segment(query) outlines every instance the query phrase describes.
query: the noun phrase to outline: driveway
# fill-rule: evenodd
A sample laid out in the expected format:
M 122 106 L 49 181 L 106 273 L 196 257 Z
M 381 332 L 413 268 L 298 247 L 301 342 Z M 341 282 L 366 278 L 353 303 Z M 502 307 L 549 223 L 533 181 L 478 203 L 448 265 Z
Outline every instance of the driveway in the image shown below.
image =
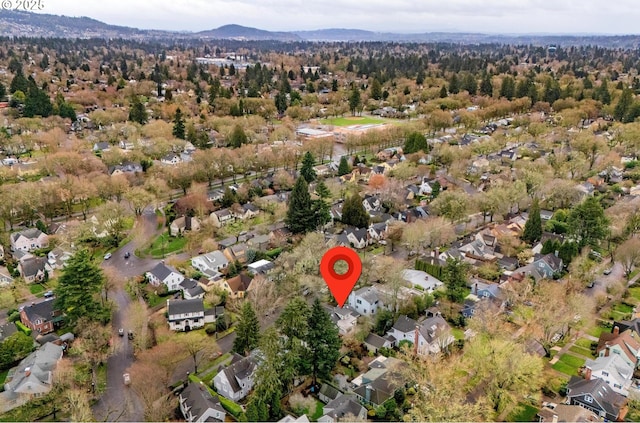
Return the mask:
M 602 270 L 595 276 L 595 282 L 593 288 L 586 288 L 584 293 L 588 296 L 594 298 L 601 294 L 605 294 L 606 295 L 608 287 L 613 285 L 617 282 L 624 279 L 624 271 L 622 265 L 619 263 L 615 263 L 610 274 L 609 275 L 605 275 L 601 272 L 612 266 L 607 262 L 604 266 L 600 266 Z

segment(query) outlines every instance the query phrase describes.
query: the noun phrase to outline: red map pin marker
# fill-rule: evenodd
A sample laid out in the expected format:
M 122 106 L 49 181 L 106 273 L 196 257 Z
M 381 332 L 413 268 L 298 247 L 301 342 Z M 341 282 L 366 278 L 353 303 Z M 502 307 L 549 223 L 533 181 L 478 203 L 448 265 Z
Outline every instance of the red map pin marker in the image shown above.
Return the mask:
M 340 307 L 343 306 L 361 274 L 362 270 L 362 263 L 357 253 L 353 250 L 349 248 L 340 246 L 329 249 L 322 258 L 320 264 L 320 271 L 332 294 Z M 339 261 L 345 261 L 348 266 L 346 273 L 340 275 L 335 271 L 334 266 Z

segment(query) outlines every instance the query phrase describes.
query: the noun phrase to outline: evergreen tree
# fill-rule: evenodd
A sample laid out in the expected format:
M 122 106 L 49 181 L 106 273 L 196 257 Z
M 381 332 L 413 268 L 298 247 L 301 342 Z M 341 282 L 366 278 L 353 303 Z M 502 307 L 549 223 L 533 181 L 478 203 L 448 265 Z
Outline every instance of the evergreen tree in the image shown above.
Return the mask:
M 605 77 L 602 81 L 602 82 L 600 86 L 597 90 L 597 96 L 596 94 L 597 99 L 601 101 L 603 104 L 607 105 L 611 103 L 611 95 L 608 89 L 608 81 Z
M 447 289 L 446 294 L 448 299 L 453 302 L 462 303 L 467 294 L 467 265 L 457 259 L 448 259 L 446 264 L 442 271 L 442 281 Z
M 16 73 L 10 84 L 10 93 L 15 93 L 16 91 L 20 91 L 24 93 L 28 93 L 29 86 L 28 82 L 21 70 Z
M 248 356 L 251 351 L 258 347 L 260 336 L 260 328 L 258 319 L 250 301 L 245 301 L 242 306 L 239 321 L 235 331 L 236 335 L 233 344 L 233 351 L 243 355 Z
M 596 246 L 607 236 L 609 223 L 604 213 L 604 210 L 597 197 L 590 196 L 571 210 L 567 219 L 569 234 L 583 247 L 587 245 Z
M 524 228 L 522 239 L 528 243 L 533 244 L 541 239 L 542 233 L 542 226 L 540 214 L 540 210 L 539 203 L 537 199 L 535 199 L 531 208 L 529 211 L 529 216 Z
M 407 154 L 415 153 L 419 151 L 428 152 L 429 150 L 425 135 L 418 132 L 411 132 L 406 138 L 403 150 L 404 153 Z
M 363 200 L 359 194 L 353 194 L 345 200 L 342 212 L 342 222 L 347 225 L 351 225 L 357 228 L 368 228 L 370 218 L 363 204 Z
M 289 228 L 294 234 L 299 233 L 305 233 L 314 230 L 316 226 L 316 219 L 310 195 L 308 189 L 308 185 L 304 177 L 301 176 L 297 179 L 289 199 L 289 205 L 287 213 L 286 222 Z
M 512 100 L 515 95 L 515 81 L 511 76 L 507 76 L 502 79 L 502 82 L 500 92 L 500 97 L 504 97 L 508 100 Z
M 235 126 L 229 138 L 229 145 L 234 148 L 239 148 L 243 144 L 248 143 L 248 138 L 243 128 L 239 125 L 235 125 Z
M 148 118 L 146 109 L 144 105 L 141 101 L 137 95 L 132 98 L 132 102 L 130 108 L 128 120 L 134 122 L 138 123 L 143 125 L 147 122 Z
M 561 94 L 561 90 L 558 81 L 550 77 L 546 79 L 543 96 L 543 100 L 551 105 L 560 98 Z
M 382 97 L 382 87 L 380 81 L 376 78 L 374 78 L 371 85 L 371 97 L 375 100 L 380 100 Z
M 6 87 L 0 81 L 0 100 L 4 100 L 6 97 Z
M 444 98 L 448 97 L 447 87 L 444 85 L 443 85 L 440 90 L 439 96 L 440 98 Z
M 257 422 L 264 422 L 268 421 L 269 417 L 269 410 L 267 405 L 262 399 L 252 396 L 249 400 L 247 404 L 246 411 L 246 417 L 248 421 Z
M 467 73 L 464 78 L 462 84 L 462 90 L 466 90 L 470 95 L 475 95 L 477 91 L 477 82 L 474 75 L 470 73 Z
M 437 198 L 441 190 L 441 186 L 439 182 L 437 180 L 433 182 L 432 187 L 432 198 Z
M 309 359 L 311 366 L 311 372 L 313 379 L 313 385 L 316 385 L 318 377 L 322 378 L 326 378 L 330 377 L 332 371 L 340 355 L 340 348 L 342 344 L 336 324 L 331 320 L 330 316 L 324 309 L 317 297 L 312 306 L 308 322 L 308 332 L 306 340 L 309 351 Z
M 28 92 L 23 113 L 25 117 L 32 117 L 36 116 L 47 117 L 51 115 L 53 111 L 53 106 L 48 94 L 44 91 L 36 87 L 32 87 Z
M 346 157 L 347 156 L 342 156 L 339 163 L 338 171 L 338 175 L 341 176 L 351 173 L 351 169 Z
M 315 191 L 318 196 L 322 199 L 326 199 L 331 197 L 331 193 L 325 183 L 321 179 L 316 185 Z
M 109 318 L 109 310 L 104 308 L 97 297 L 103 287 L 105 279 L 101 269 L 94 263 L 88 251 L 84 249 L 74 254 L 66 263 L 59 280 L 56 290 L 55 306 L 63 312 L 67 323 L 73 327 L 79 318 L 85 317 L 91 320 L 102 320 L 105 324 Z
M 623 90 L 619 100 L 614 109 L 613 114 L 614 119 L 619 121 L 623 121 L 623 120 L 627 114 L 633 103 L 633 94 L 631 89 L 625 88 Z
M 457 75 L 456 73 L 453 73 L 450 79 L 449 83 L 448 92 L 454 94 L 455 94 L 459 93 L 460 87 Z
M 420 86 L 421 85 L 424 83 L 425 78 L 425 74 L 423 69 L 421 69 L 417 72 L 416 79 L 416 85 Z
M 315 180 L 317 176 L 314 167 L 315 161 L 311 153 L 308 150 L 304 155 L 302 161 L 302 166 L 300 171 L 300 175 L 309 183 Z
M 480 89 L 480 94 L 486 96 L 491 97 L 493 94 L 493 86 L 491 80 L 491 76 L 489 73 L 485 73 L 481 82 Z
M 179 139 L 185 139 L 185 120 L 180 108 L 177 108 L 176 111 L 173 122 L 174 123 L 172 133 L 173 136 Z
M 277 93 L 274 100 L 277 111 L 281 114 L 285 112 L 288 107 L 287 102 L 286 93 L 282 92 Z
M 221 200 L 221 205 L 226 208 L 231 206 L 236 203 L 238 203 L 238 197 L 236 191 L 231 189 L 230 187 L 226 187 L 223 196 Z
M 332 82 L 332 90 L 333 92 L 337 92 L 338 90 L 338 83 L 337 79 L 333 79 Z
M 349 108 L 352 114 L 352 115 L 356 116 L 356 112 L 358 112 L 361 104 L 361 100 L 360 91 L 357 85 L 353 83 L 353 87 L 349 96 Z

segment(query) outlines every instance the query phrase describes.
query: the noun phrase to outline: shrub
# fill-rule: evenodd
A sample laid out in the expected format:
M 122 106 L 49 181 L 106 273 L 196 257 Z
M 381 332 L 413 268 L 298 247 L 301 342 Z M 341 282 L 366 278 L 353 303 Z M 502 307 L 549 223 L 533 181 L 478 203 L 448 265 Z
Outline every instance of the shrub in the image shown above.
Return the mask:
M 302 414 L 315 411 L 315 400 L 311 397 L 305 397 L 300 393 L 295 393 L 290 396 L 289 400 L 289 404 L 292 410 L 297 414 L 302 415 Z
M 18 322 L 20 319 L 20 313 L 16 311 L 14 311 L 8 316 L 8 320 L 11 322 Z
M 32 331 L 31 329 L 27 327 L 23 324 L 22 323 L 17 321 L 15 324 L 18 329 L 27 335 L 31 335 Z
M 205 333 L 206 331 L 207 335 L 211 335 L 217 332 L 215 323 L 207 323 L 205 326 Z

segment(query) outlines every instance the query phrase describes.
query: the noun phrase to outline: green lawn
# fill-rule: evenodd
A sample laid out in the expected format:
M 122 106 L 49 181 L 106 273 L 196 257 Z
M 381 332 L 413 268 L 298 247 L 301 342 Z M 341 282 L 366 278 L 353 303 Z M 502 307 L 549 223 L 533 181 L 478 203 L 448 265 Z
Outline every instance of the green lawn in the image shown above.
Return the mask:
M 590 349 L 588 348 L 584 348 L 577 345 L 573 345 L 573 346 L 569 348 L 570 351 L 586 357 L 589 358 L 593 358 L 593 356 Z
M 585 359 L 569 354 L 564 354 L 560 357 L 559 361 L 552 365 L 554 369 L 571 376 L 572 375 L 577 375 L 577 369 L 584 365 Z
M 374 124 L 387 123 L 387 121 L 377 118 L 366 116 L 349 116 L 343 117 L 322 119 L 321 123 L 329 125 L 345 127 L 348 126 L 355 125 Z
M 519 409 L 512 413 L 507 417 L 507 421 L 514 422 L 531 422 L 536 421 L 536 415 L 539 409 L 529 404 L 519 404 Z
M 591 328 L 585 332 L 589 334 L 590 335 L 599 338 L 601 333 L 606 332 L 611 332 L 611 328 L 606 327 L 599 325 L 597 325 L 592 328 Z
M 633 288 L 629 288 L 630 297 L 634 298 L 636 301 L 640 302 L 640 287 L 631 287 Z
M 0 372 L 0 385 L 4 385 L 4 383 L 6 379 L 8 373 L 10 369 L 7 369 Z
M 38 283 L 34 284 L 29 285 L 29 289 L 30 293 L 36 295 L 45 291 L 45 287 L 42 285 Z
M 626 314 L 628 313 L 632 313 L 633 309 L 633 308 L 631 305 L 623 303 L 618 303 L 620 304 L 617 304 L 612 308 L 616 311 Z
M 585 338 L 581 338 L 577 340 L 573 343 L 576 345 L 583 348 L 590 349 L 592 341 L 589 339 Z
M 149 293 L 147 297 L 147 303 L 150 308 L 152 308 L 162 303 L 166 303 L 167 297 L 162 297 L 154 293 Z
M 316 405 L 314 413 L 309 415 L 309 419 L 312 421 L 317 421 L 323 414 L 323 403 L 317 400 L 316 401 Z
M 162 258 L 167 255 L 172 253 L 181 252 L 185 247 L 187 240 L 183 237 L 172 237 L 165 233 L 160 235 L 152 241 L 151 245 L 144 249 L 142 253 L 146 255 L 150 255 L 154 258 Z
M 451 328 L 452 334 L 456 340 L 464 340 L 465 338 L 464 334 L 464 330 L 463 330 L 459 328 Z
M 217 367 L 222 363 L 232 358 L 230 353 L 226 353 L 221 356 L 215 359 L 213 362 L 202 365 L 203 369 L 212 368 L 214 369 L 210 372 L 202 375 L 201 378 L 205 383 L 210 384 L 215 376 L 218 372 Z

